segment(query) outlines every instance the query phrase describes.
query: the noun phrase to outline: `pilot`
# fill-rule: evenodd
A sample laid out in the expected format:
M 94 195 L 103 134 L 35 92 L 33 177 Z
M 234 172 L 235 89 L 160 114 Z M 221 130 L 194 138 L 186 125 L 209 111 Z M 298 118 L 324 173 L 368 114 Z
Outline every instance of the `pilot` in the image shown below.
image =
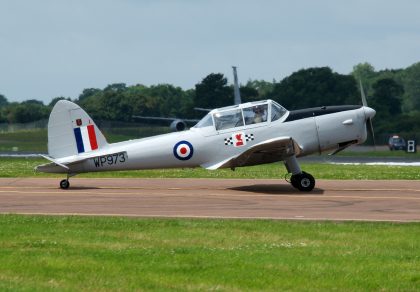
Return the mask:
M 264 116 L 264 112 L 262 107 L 257 106 L 253 108 L 254 114 L 253 123 L 260 123 L 265 121 Z

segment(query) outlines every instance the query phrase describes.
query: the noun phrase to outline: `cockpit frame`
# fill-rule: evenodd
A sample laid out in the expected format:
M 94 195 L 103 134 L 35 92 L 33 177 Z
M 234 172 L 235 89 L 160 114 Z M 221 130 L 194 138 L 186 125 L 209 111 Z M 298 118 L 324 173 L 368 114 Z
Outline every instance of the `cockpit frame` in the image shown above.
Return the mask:
M 200 120 L 194 128 L 214 127 L 212 128 L 218 132 L 232 131 L 241 130 L 245 128 L 259 127 L 262 126 L 267 125 L 273 122 L 280 123 L 286 119 L 289 113 L 286 109 L 274 101 L 272 100 L 264 100 L 262 101 L 251 102 L 215 109 L 209 112 L 204 118 Z

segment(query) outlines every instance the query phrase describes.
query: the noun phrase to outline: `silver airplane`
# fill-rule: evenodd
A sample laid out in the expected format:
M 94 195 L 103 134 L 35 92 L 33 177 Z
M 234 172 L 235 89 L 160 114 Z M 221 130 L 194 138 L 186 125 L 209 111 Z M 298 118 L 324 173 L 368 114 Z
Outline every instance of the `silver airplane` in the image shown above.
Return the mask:
M 62 173 L 68 176 L 59 183 L 62 190 L 69 187 L 69 178 L 77 174 L 89 172 L 170 168 L 201 167 L 211 170 L 222 168 L 234 168 L 283 161 L 289 174 L 292 186 L 302 191 L 311 191 L 315 185 L 315 180 L 312 175 L 301 170 L 297 158 L 316 153 L 331 150 L 335 153 L 353 144 L 363 143 L 367 137 L 367 122 L 371 123 L 376 111 L 367 106 L 363 97 L 363 105 L 331 106 L 289 111 L 274 101 L 268 100 L 240 104 L 212 110 L 193 127 L 187 131 L 177 132 L 140 139 L 109 144 L 90 116 L 76 104 L 65 100 L 57 102 L 50 115 L 48 125 L 48 156 L 42 156 L 52 163 L 36 166 L 37 171 L 51 173 Z

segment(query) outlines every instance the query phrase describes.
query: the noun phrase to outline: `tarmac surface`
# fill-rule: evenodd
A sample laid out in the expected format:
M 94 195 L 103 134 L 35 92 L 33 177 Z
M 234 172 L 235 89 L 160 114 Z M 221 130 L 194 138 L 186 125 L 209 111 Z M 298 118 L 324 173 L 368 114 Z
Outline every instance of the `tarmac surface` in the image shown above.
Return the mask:
M 318 180 L 315 189 L 308 193 L 299 192 L 283 180 L 215 179 L 125 179 L 121 178 L 97 179 L 72 178 L 70 189 L 62 190 L 58 188 L 59 178 L 0 178 L 0 213 L 71 215 L 92 215 L 150 217 L 226 218 L 259 218 L 305 220 L 328 220 L 385 221 L 408 222 L 415 221 L 420 222 L 420 181 L 405 181 L 389 180 L 383 181 L 337 180 Z

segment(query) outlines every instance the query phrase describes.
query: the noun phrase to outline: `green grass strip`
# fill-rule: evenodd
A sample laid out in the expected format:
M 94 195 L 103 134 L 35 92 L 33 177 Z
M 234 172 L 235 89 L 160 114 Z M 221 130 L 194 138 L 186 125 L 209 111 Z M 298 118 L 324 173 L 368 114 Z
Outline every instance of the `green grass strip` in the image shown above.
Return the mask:
M 403 224 L 348 222 L 343 223 L 323 222 L 295 222 L 264 220 L 141 219 L 134 218 L 0 215 L 0 290 L 20 290 L 41 291 L 56 290 L 87 291 L 110 290 L 176 291 L 207 290 L 234 291 L 323 291 L 328 290 L 351 291 L 418 291 L 420 284 L 420 223 Z
M 214 171 L 210 171 L 200 168 L 150 170 L 109 172 L 91 173 L 78 175 L 78 177 L 93 177 L 153 178 L 244 178 L 267 179 L 271 178 L 276 179 L 285 177 L 286 171 L 283 163 L 268 164 L 250 167 L 238 168 L 234 171 L 227 169 L 223 169 Z M 339 165 L 320 163 L 302 163 L 301 168 L 305 171 L 310 173 L 317 179 L 336 179 L 379 180 L 390 179 L 407 180 L 420 180 L 420 167 L 392 166 L 343 165 Z M 33 169 L 37 165 L 49 162 L 40 158 L 0 158 L 0 177 L 62 177 L 65 175 L 35 173 Z

